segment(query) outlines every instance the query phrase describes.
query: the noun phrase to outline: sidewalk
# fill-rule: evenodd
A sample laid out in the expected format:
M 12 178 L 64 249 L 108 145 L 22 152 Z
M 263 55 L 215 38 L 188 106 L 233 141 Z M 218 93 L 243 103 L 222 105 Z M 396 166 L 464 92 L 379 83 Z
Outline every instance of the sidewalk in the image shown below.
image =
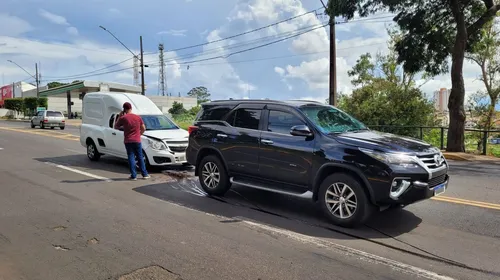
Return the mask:
M 500 163 L 500 158 L 491 156 L 481 155 L 471 154 L 467 153 L 463 153 L 447 152 L 443 151 L 442 153 L 447 160 L 468 161 L 477 161 L 492 162 L 496 162 Z

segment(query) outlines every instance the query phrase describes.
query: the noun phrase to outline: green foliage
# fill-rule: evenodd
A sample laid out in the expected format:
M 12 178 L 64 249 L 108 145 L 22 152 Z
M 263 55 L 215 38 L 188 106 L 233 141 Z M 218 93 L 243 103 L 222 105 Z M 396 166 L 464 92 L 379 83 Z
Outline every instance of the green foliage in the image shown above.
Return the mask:
M 6 109 L 12 110 L 18 113 L 22 112 L 24 108 L 24 103 L 23 98 L 10 98 L 3 100 L 5 101 L 4 104 Z
M 426 126 L 434 124 L 433 108 L 433 104 L 427 100 L 419 89 L 414 87 L 413 77 L 405 73 L 397 63 L 394 52 L 386 56 L 378 55 L 374 61 L 369 54 L 362 55 L 353 68 L 349 73 L 352 78 L 353 85 L 361 85 L 350 95 L 341 95 L 339 99 L 338 107 L 352 115 L 369 126 Z M 412 135 L 417 134 L 413 129 L 400 129 L 400 131 L 390 131 L 393 133 Z
M 172 116 L 184 114 L 188 113 L 186 112 L 188 111 L 184 108 L 183 104 L 175 101 L 174 102 L 172 106 L 168 111 Z
M 197 105 L 199 106 L 195 106 L 191 108 L 188 110 L 188 114 L 192 116 L 196 116 L 201 109 L 201 106 Z
M 53 82 L 49 82 L 51 83 L 47 83 L 47 85 L 48 89 L 49 89 L 65 85 L 68 83 Z
M 38 97 L 37 105 L 38 103 L 38 107 L 43 107 L 48 108 L 48 98 L 46 97 L 40 97 L 39 99 Z
M 24 99 L 24 107 L 27 113 L 31 116 L 35 111 L 38 105 L 38 99 L 35 97 L 27 97 L 25 98 Z
M 191 97 L 197 98 L 198 104 L 204 103 L 205 102 L 210 101 L 210 93 L 209 93 L 207 88 L 202 86 L 197 87 L 193 88 L 186 94 Z

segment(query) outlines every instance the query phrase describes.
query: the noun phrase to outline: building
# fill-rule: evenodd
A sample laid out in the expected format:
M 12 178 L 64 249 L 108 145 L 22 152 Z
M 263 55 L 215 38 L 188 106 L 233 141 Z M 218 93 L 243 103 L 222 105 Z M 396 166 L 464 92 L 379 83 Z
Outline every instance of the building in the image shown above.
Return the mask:
M 60 111 L 67 115 L 74 113 L 81 114 L 82 110 L 82 100 L 85 94 L 93 92 L 104 91 L 131 93 L 137 94 L 141 94 L 141 87 L 130 85 L 111 82 L 97 81 L 90 81 L 86 80 L 49 89 L 47 86 L 39 86 L 39 93 L 40 97 L 47 97 L 48 101 L 48 109 Z M 183 103 L 185 109 L 189 109 L 193 107 L 197 106 L 197 99 L 189 97 L 155 96 L 148 96 L 164 113 L 168 113 L 174 102 Z M 37 87 L 26 83 L 14 83 L 15 91 L 12 91 L 12 84 L 0 88 L 0 94 L 5 87 L 5 94 L 6 98 L 19 97 L 37 97 Z
M 28 91 L 34 89 L 36 90 L 36 86 L 33 85 L 25 82 L 16 82 L 18 83 L 8 84 L 1 87 L 0 88 L 0 107 L 1 109 L 4 105 L 4 100 L 8 98 L 12 98 L 21 97 L 23 92 Z
M 451 90 L 445 88 L 441 88 L 439 91 L 435 91 L 434 94 L 434 102 L 435 110 L 441 113 L 447 113 L 448 111 L 448 103 Z

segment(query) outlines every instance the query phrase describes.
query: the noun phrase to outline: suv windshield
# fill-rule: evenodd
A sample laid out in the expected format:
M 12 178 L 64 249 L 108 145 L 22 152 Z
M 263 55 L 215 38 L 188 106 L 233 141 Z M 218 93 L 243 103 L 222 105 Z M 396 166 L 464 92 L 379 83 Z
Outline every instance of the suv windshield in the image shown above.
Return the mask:
M 146 130 L 150 131 L 151 130 L 163 130 L 176 129 L 178 128 L 169 118 L 164 115 L 140 115 L 146 127 Z
M 368 130 L 368 129 L 364 124 L 338 109 L 332 106 L 322 105 L 316 106 L 306 106 L 299 108 L 306 116 L 319 130 L 326 134 L 335 134 L 353 131 Z

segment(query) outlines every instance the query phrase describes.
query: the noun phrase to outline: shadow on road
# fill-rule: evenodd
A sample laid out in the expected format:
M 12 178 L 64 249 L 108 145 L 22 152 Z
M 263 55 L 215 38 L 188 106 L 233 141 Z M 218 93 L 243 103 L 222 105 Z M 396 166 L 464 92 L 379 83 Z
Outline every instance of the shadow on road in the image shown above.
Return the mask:
M 356 229 L 349 229 L 335 226 L 328 222 L 315 203 L 311 201 L 282 195 L 264 191 L 247 188 L 234 185 L 223 197 L 212 197 L 203 192 L 196 179 L 190 178 L 167 183 L 149 185 L 135 188 L 134 191 L 166 201 L 181 205 L 211 214 L 230 218 L 220 222 L 239 222 L 242 218 L 312 236 L 342 239 L 383 239 L 394 238 L 411 231 L 423 221 L 410 212 L 403 209 L 386 211 L 381 213 L 375 213 L 369 223 Z
M 110 157 L 102 157 L 99 161 L 95 162 L 90 161 L 86 155 L 82 154 L 76 154 L 64 156 L 54 157 L 34 158 L 36 161 L 45 162 L 62 165 L 69 167 L 76 168 L 81 171 L 94 173 L 96 169 L 119 174 L 120 178 L 109 178 L 115 181 L 127 181 L 130 174 L 127 161 L 119 158 L 108 156 Z M 147 169 L 150 174 L 165 174 L 169 176 L 173 176 L 168 173 L 181 173 L 190 172 L 191 168 L 180 165 L 174 165 L 176 166 L 162 167 L 151 167 Z M 97 179 L 87 179 L 85 180 L 65 180 L 64 183 L 81 183 L 100 182 L 103 180 Z

